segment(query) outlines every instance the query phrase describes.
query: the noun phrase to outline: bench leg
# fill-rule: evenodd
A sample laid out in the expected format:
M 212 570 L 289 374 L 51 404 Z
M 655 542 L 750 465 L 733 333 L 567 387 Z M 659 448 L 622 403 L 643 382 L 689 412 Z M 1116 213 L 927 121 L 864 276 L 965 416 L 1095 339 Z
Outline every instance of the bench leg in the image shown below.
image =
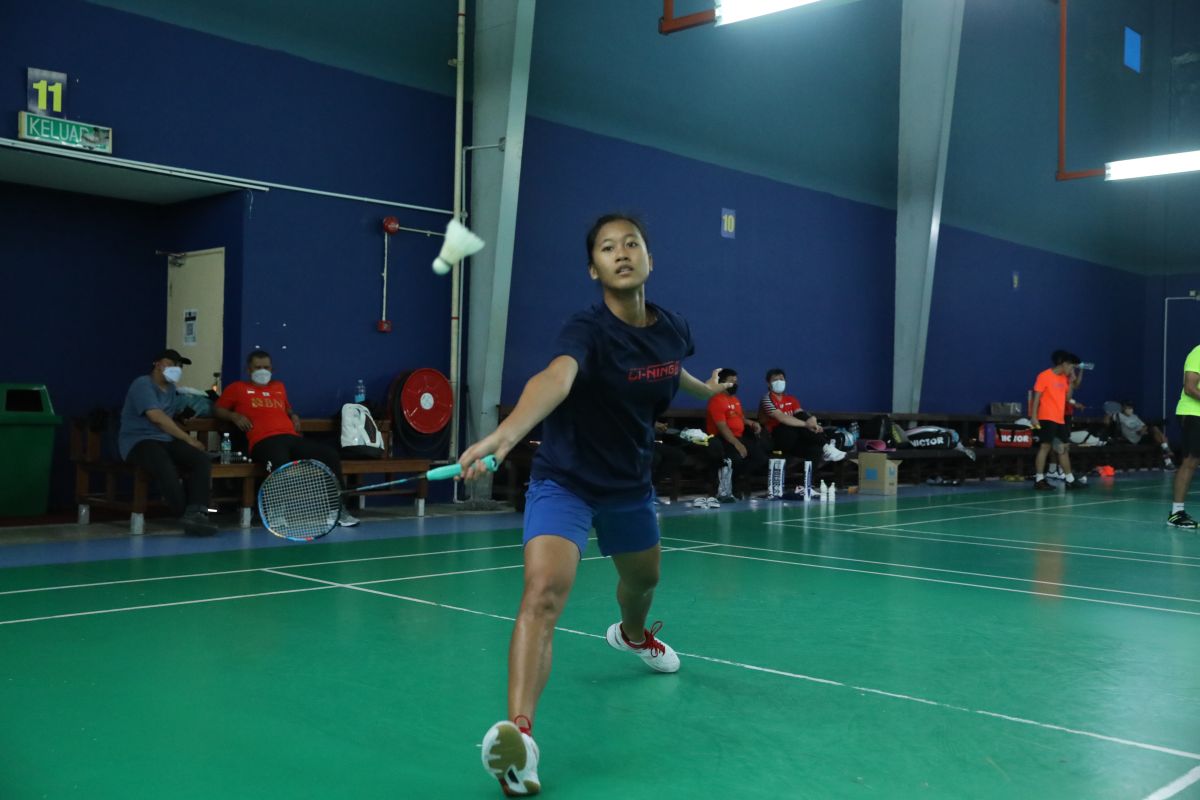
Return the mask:
M 77 508 L 77 524 L 84 525 L 90 524 L 90 505 L 86 503 L 80 503 Z
M 252 525 L 252 508 L 244 506 L 240 507 L 240 513 L 239 526 L 242 528 L 250 528 Z
M 425 498 L 417 497 L 416 501 L 417 517 L 425 517 Z
M 131 514 L 130 523 L 130 533 L 133 535 L 143 535 L 145 531 L 144 528 L 144 514 L 135 512 Z

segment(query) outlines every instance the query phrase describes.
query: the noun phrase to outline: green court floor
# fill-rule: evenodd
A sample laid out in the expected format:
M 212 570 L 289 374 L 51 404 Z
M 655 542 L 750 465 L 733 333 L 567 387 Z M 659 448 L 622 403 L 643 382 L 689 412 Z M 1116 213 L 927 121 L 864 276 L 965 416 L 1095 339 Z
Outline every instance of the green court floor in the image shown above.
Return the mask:
M 659 675 L 605 644 L 602 633 L 616 618 L 613 567 L 590 550 L 555 640 L 554 671 L 536 720 L 544 796 L 558 798 L 1118 798 L 1200 798 L 1200 535 L 1166 528 L 1166 480 L 1101 486 L 1070 496 L 1009 491 L 787 507 L 762 503 L 744 511 L 692 511 L 663 518 L 663 579 L 652 614 L 684 662 L 679 674 Z M 507 644 L 522 582 L 519 530 L 359 541 L 343 530 L 316 545 L 0 570 L 0 799 L 44 798 L 489 798 L 501 794 L 479 765 L 479 739 L 503 713 Z

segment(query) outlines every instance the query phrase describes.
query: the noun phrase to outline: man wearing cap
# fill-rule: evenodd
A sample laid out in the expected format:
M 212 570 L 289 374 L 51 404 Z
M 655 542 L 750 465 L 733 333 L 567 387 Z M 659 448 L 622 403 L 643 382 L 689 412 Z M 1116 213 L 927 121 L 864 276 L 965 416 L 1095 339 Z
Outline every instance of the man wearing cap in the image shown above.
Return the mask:
M 210 490 L 211 463 L 204 444 L 191 436 L 174 422 L 170 413 L 176 398 L 176 385 L 182 377 L 182 367 L 192 362 L 173 349 L 166 349 L 155 358 L 150 373 L 136 378 L 130 386 L 122 409 L 118 445 L 121 458 L 146 470 L 174 514 L 178 516 L 186 533 L 193 535 L 213 535 L 218 529 L 207 517 Z M 180 468 L 187 473 L 186 491 L 180 480 Z

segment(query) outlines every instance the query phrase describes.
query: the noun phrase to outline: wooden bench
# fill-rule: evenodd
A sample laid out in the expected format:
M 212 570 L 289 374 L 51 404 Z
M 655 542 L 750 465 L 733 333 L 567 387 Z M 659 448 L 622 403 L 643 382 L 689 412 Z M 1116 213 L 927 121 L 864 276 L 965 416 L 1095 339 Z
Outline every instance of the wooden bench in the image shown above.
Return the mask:
M 941 475 L 960 480 L 974 478 L 980 481 L 1012 474 L 1032 476 L 1037 448 L 985 448 L 978 444 L 979 427 L 987 423 L 1004 424 L 1013 422 L 1016 417 L 978 414 L 897 413 L 886 415 L 903 428 L 911 424 L 938 426 L 956 430 L 963 444 L 972 449 L 977 457 L 973 460 L 957 449 L 939 448 L 914 448 L 886 451 L 890 460 L 901 461 L 906 483 L 919 483 L 928 475 Z M 1116 443 L 1094 447 L 1072 446 L 1070 453 L 1074 472 L 1084 474 L 1099 464 L 1111 465 L 1119 469 L 1140 469 L 1162 467 L 1162 454 L 1159 446 Z M 660 494 L 676 501 L 682 492 L 709 494 L 715 492 L 716 474 L 710 463 L 698 455 L 700 447 L 686 446 L 684 464 L 675 470 L 655 475 L 655 482 Z M 497 489 L 520 510 L 537 440 L 532 432 L 531 439 L 512 451 L 506 460 L 505 483 L 497 482 Z M 857 484 L 856 453 L 841 461 L 823 463 L 814 479 L 826 479 L 842 487 Z M 858 423 L 868 439 L 867 427 L 885 412 L 835 412 L 813 411 L 823 423 L 843 427 Z M 701 408 L 671 408 L 661 418 L 672 428 L 705 428 L 705 410 Z M 1076 430 L 1103 425 L 1105 418 L 1075 416 L 1073 425 Z M 790 457 L 788 465 L 789 480 L 793 480 L 802 462 Z M 765 487 L 766 476 L 751 476 L 753 488 Z M 511 412 L 512 405 L 502 405 L 499 410 L 501 421 Z
M 130 531 L 134 534 L 143 534 L 145 515 L 149 507 L 163 505 L 150 500 L 151 480 L 145 471 L 129 463 L 105 458 L 102 445 L 102 432 L 90 430 L 87 419 L 71 420 L 70 441 L 70 457 L 75 467 L 75 496 L 80 524 L 89 524 L 92 507 L 130 512 Z M 258 483 L 267 475 L 263 465 L 250 462 L 223 464 L 214 462 L 210 471 L 215 489 L 209 501 L 215 505 L 237 502 L 239 510 L 239 525 L 244 528 L 251 527 Z M 431 463 L 428 459 L 390 457 L 379 459 L 343 459 L 342 468 L 348 489 L 363 484 L 362 475 L 380 475 L 382 483 L 403 475 L 422 474 L 430 469 Z M 423 478 L 410 484 L 372 492 L 372 495 L 414 495 L 417 515 L 424 516 L 429 483 Z M 194 435 L 230 432 L 234 429 L 217 420 L 209 418 L 193 418 L 181 426 Z M 301 419 L 301 432 L 308 434 L 335 434 L 340 428 L 331 418 Z M 391 450 L 390 421 L 384 420 L 377 424 L 384 438 L 386 452 Z M 359 495 L 359 508 L 365 507 L 366 496 Z M 102 475 L 103 486 L 96 486 L 93 479 Z

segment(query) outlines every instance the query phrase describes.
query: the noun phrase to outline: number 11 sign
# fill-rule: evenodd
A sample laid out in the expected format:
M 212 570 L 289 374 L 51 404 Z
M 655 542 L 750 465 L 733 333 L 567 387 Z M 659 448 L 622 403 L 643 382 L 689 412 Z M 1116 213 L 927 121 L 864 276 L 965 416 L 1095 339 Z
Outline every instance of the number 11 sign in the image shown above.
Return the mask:
M 27 110 L 40 116 L 65 117 L 65 99 L 67 77 L 64 73 L 32 68 L 27 68 Z

